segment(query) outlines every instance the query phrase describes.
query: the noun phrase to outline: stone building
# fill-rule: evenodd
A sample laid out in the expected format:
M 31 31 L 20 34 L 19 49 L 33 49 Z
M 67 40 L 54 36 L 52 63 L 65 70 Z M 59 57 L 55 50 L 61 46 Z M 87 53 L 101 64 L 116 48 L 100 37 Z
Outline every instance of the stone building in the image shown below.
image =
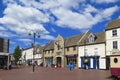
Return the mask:
M 44 57 L 43 58 L 44 66 L 51 66 L 53 64 L 57 65 L 57 67 L 65 67 L 70 63 L 74 64 L 76 67 L 83 68 L 85 67 L 84 61 L 87 57 L 88 64 L 87 62 L 87 68 L 94 69 L 109 69 L 110 65 L 110 60 L 109 58 L 112 52 L 119 52 L 120 50 L 120 19 L 116 20 L 114 20 L 110 21 L 106 27 L 105 31 L 97 33 L 93 33 L 89 31 L 86 32 L 82 34 L 80 34 L 66 38 L 64 38 L 60 35 L 58 35 L 58 37 L 56 39 L 45 45 L 43 52 Z

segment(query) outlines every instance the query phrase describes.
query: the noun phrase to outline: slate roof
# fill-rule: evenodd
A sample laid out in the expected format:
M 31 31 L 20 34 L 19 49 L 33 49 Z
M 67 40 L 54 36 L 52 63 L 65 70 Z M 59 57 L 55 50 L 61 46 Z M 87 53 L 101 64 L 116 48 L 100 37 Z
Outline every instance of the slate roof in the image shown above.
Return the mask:
M 88 45 L 92 44 L 105 43 L 105 32 L 102 32 L 94 34 L 95 36 L 95 42 L 93 43 L 89 43 L 89 41 L 88 36 L 89 36 L 91 32 L 89 30 L 86 34 L 85 33 L 81 34 L 80 34 L 66 38 L 64 39 L 65 43 L 65 47 L 76 46 L 79 40 L 81 39 L 81 37 L 82 39 L 79 44 L 81 47 L 81 45 L 85 45 L 84 41 L 85 42 L 86 40 L 86 44 L 90 44 Z M 49 43 L 45 45 L 44 50 L 49 50 L 54 49 L 54 40 Z M 86 35 L 84 37 L 85 38 L 82 38 L 83 36 L 84 34 Z
M 84 34 L 77 34 L 79 35 L 72 36 L 68 38 L 66 38 L 64 39 L 65 43 L 65 47 L 76 46 L 78 42 L 81 38 L 83 35 Z
M 101 43 L 105 43 L 105 32 L 100 32 L 93 35 L 95 35 L 95 39 L 94 43 L 89 43 L 89 38 L 87 37 L 91 34 L 90 33 L 89 31 L 79 44 L 80 45 L 88 45 Z
M 116 29 L 116 28 L 120 28 L 120 19 L 116 19 L 118 20 L 111 20 L 108 24 L 105 30 Z
M 54 49 L 54 40 L 52 41 L 49 43 L 48 43 L 44 46 L 44 50 L 50 50 Z

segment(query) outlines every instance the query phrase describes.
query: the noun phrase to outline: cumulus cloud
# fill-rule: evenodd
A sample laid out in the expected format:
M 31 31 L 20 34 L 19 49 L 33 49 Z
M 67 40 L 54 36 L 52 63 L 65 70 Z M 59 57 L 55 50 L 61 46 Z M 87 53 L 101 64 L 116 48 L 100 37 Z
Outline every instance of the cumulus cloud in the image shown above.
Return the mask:
M 90 0 L 93 2 L 101 4 L 102 3 L 114 3 L 118 1 L 119 0 Z
M 35 0 L 16 0 L 18 1 L 12 0 L 4 0 L 3 3 L 4 3 L 8 6 L 7 7 L 4 11 L 4 17 L 0 18 L 0 23 L 6 26 L 6 28 L 18 34 L 26 34 L 31 30 L 43 32 L 43 33 L 40 34 L 47 34 L 42 38 L 47 39 L 54 39 L 54 37 L 49 35 L 48 35 L 50 32 L 44 28 L 43 24 L 52 23 L 60 27 L 66 28 L 64 27 L 67 27 L 73 29 L 86 30 L 92 27 L 96 24 L 102 21 L 104 21 L 110 19 L 111 17 L 119 8 L 118 6 L 114 6 L 107 8 L 103 9 L 99 9 L 89 4 L 84 4 L 87 1 L 85 0 L 48 0 L 41 0 L 37 1 Z M 119 0 L 91 0 L 92 2 L 99 3 L 110 3 L 118 1 Z M 84 5 L 79 5 L 83 3 Z M 53 30 L 52 30 L 53 32 L 55 31 Z M 56 19 L 53 18 L 55 17 Z M 75 11 L 76 10 L 78 11 Z
M 53 40 L 56 38 L 50 35 L 42 35 L 41 37 L 42 39 Z
M 0 26 L 0 30 L 5 31 L 6 29 L 2 26 Z
M 56 24 L 61 27 L 68 27 L 74 29 L 82 29 L 80 30 L 84 29 L 83 30 L 91 28 L 91 27 L 99 22 L 103 21 L 107 19 L 111 18 L 111 16 L 120 8 L 117 6 L 115 6 L 101 10 L 99 10 L 94 7 L 90 5 L 88 5 L 84 10 L 82 13 L 74 12 L 68 9 L 62 8 L 60 8 L 52 10 L 52 13 L 57 17 Z M 91 14 L 94 13 L 94 15 Z M 64 13 L 66 14 L 63 14 Z

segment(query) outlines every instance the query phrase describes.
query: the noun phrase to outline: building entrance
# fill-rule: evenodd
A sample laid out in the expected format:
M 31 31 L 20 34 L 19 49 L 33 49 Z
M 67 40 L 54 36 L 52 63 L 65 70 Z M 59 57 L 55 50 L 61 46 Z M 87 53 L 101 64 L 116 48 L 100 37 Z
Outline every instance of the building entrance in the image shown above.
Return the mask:
M 61 68 L 61 57 L 57 57 L 57 63 L 56 64 L 58 68 Z

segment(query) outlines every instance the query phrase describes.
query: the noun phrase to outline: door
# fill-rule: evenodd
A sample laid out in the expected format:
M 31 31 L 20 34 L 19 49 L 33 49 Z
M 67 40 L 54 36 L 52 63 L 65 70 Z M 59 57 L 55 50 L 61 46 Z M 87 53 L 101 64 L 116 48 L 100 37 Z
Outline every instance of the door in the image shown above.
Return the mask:
M 61 57 L 57 57 L 57 64 L 56 64 L 59 69 L 61 66 Z

